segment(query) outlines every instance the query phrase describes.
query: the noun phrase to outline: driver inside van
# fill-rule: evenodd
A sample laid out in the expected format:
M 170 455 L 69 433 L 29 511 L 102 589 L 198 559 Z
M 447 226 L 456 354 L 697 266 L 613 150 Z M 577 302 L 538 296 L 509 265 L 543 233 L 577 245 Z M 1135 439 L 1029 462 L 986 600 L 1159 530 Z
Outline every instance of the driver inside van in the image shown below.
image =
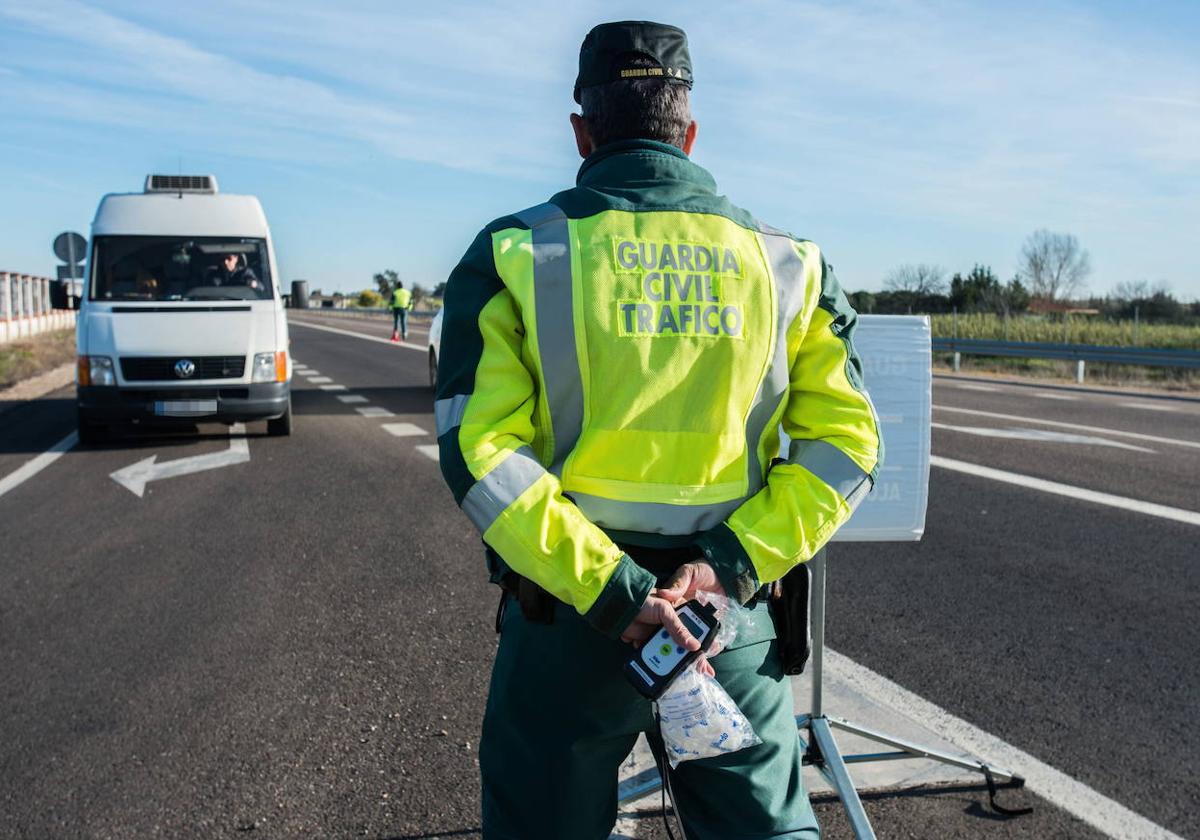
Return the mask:
M 243 255 L 238 253 L 228 253 L 223 256 L 222 262 L 211 270 L 209 279 L 212 286 L 244 286 L 261 291 L 263 286 L 252 270 L 245 265 Z

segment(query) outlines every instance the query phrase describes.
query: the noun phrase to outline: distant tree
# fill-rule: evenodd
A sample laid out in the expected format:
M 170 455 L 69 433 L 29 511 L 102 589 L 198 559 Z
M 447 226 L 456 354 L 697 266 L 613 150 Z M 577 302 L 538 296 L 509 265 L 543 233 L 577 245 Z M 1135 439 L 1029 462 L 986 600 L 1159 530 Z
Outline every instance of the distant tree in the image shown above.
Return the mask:
M 420 307 L 424 301 L 428 298 L 429 294 L 428 290 L 420 284 L 413 284 L 411 288 L 412 296 L 412 303 L 414 308 Z
M 876 303 L 875 295 L 867 291 L 860 291 L 852 293 L 847 296 L 852 307 L 860 314 L 868 314 L 874 312 Z
M 357 306 L 364 308 L 377 308 L 383 305 L 384 297 L 374 290 L 367 289 L 362 291 L 358 294 L 356 302 Z
M 976 264 L 966 278 L 957 273 L 951 279 L 949 297 L 952 306 L 961 312 L 997 311 L 1002 308 L 1003 288 L 989 267 Z
M 1026 240 L 1022 248 L 1019 260 L 1019 276 L 1034 298 L 1053 301 L 1070 300 L 1082 291 L 1091 272 L 1090 258 L 1087 251 L 1082 249 L 1075 235 L 1058 233 L 1042 229 L 1031 234 Z
M 1018 313 L 1027 311 L 1031 301 L 1031 295 L 1018 277 L 1013 277 L 1004 288 L 1005 313 Z
M 885 278 L 883 283 L 885 290 L 920 296 L 942 294 L 945 289 L 945 271 L 939 265 L 923 264 L 906 264 L 893 269 Z
M 438 298 L 444 297 L 445 292 L 447 285 L 446 281 L 442 281 L 436 285 L 431 293 L 433 297 Z
M 380 295 L 386 300 L 390 299 L 393 291 L 401 280 L 397 272 L 389 269 L 374 275 L 373 279 Z

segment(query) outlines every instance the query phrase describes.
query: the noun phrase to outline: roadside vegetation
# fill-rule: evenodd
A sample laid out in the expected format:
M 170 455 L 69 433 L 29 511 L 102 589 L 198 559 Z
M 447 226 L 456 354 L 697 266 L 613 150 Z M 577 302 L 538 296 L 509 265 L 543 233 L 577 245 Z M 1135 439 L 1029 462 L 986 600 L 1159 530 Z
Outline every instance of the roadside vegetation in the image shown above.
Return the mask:
M 1129 320 L 1108 320 L 1086 315 L 1064 315 L 1056 317 L 1029 315 L 1008 316 L 990 313 L 932 314 L 932 335 L 937 338 L 979 339 L 1042 343 L 1059 343 L 1148 348 L 1200 350 L 1200 325 L 1151 323 Z
M 73 361 L 75 357 L 75 333 L 73 328 L 39 335 L 0 345 L 0 390 L 8 388 L 19 382 Z

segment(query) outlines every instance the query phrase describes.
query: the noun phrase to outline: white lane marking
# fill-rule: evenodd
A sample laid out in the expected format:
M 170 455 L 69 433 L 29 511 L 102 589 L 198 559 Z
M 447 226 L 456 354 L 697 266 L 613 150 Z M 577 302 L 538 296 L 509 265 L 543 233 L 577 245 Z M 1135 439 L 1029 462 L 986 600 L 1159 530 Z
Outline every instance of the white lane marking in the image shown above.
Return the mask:
M 341 395 L 336 398 L 343 403 L 350 404 L 365 403 L 369 400 L 364 396 L 355 394 L 351 394 L 347 395 Z
M 1068 395 L 1049 393 L 1035 392 L 1030 395 L 1034 397 L 1044 399 L 1068 401 L 1074 401 L 1078 399 L 1078 397 Z
M 1069 485 L 938 456 L 930 456 L 931 465 L 988 479 L 1089 502 L 1193 525 L 1200 526 L 1200 512 L 1171 507 Z
M 155 463 L 157 454 L 109 474 L 112 479 L 139 497 L 143 497 L 146 483 L 153 481 L 205 471 L 250 461 L 248 441 L 244 436 L 245 424 L 237 423 L 228 428 L 231 436 L 229 449 L 219 452 L 187 457 L 163 463 Z
M 429 433 L 417 425 L 410 423 L 390 423 L 381 425 L 383 429 L 393 435 L 398 437 L 415 436 L 425 436 Z
M 5 494 L 47 467 L 78 443 L 78 432 L 74 431 L 58 442 L 45 452 L 36 456 L 17 469 L 0 480 L 0 497 Z
M 309 383 L 317 385 L 332 383 L 332 378 L 325 376 L 308 376 L 307 378 Z
M 307 369 L 301 372 L 301 376 L 308 377 L 319 376 L 320 372 L 314 369 Z
M 396 415 L 383 407 L 372 406 L 360 407 L 355 410 L 364 417 L 391 417 Z
M 1000 388 L 993 386 L 964 383 L 944 383 L 952 387 L 968 390 L 984 392 L 997 392 L 1001 390 Z
M 413 350 L 424 353 L 428 353 L 428 347 L 424 345 L 417 345 L 405 342 L 401 343 L 393 342 L 389 339 L 365 334 L 359 332 L 309 323 L 299 320 L 293 320 L 289 319 L 289 323 L 303 326 L 309 328 L 359 338 L 365 340 L 381 343 L 395 348 Z
M 346 386 L 339 384 L 325 384 L 320 386 L 320 390 L 325 391 L 334 392 L 347 390 Z
M 1183 840 L 1179 836 L 1156 824 L 1029 754 L 951 714 L 938 706 L 842 655 L 826 647 L 824 665 L 838 682 L 843 682 L 852 693 L 866 696 L 885 708 L 898 709 L 934 733 L 967 753 L 1004 767 L 1025 777 L 1027 788 L 1110 837 L 1132 840 Z
M 1144 410 L 1170 412 L 1175 412 L 1179 410 L 1175 407 L 1163 405 L 1147 403 L 1129 402 L 1125 402 L 1118 404 L 1122 407 Z
M 436 462 L 439 461 L 439 445 L 422 445 L 415 448 L 418 452 Z
M 1104 438 L 1035 429 L 998 429 L 982 427 L 966 427 L 934 422 L 930 424 L 934 428 L 986 437 L 1058 443 L 1105 446 L 1139 452 L 1156 454 L 1154 450 Z
M 934 411 L 944 411 L 991 418 L 1043 425 L 1124 437 L 1151 442 L 1182 446 L 1192 448 L 1200 448 L 1200 442 L 1161 437 L 1073 423 L 1047 420 L 1037 418 L 956 407 L 939 405 L 932 405 Z

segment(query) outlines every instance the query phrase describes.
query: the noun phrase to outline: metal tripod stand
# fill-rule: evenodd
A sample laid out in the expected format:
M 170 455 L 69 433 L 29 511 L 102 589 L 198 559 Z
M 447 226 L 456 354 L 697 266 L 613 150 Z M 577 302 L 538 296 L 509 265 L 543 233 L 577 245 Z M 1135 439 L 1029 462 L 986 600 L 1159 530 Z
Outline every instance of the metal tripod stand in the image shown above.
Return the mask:
M 979 773 L 986 779 L 998 781 L 1009 787 L 1022 787 L 1025 780 L 1010 771 L 989 765 L 977 759 L 952 755 L 863 727 L 842 719 L 825 715 L 823 708 L 823 665 L 826 591 L 826 550 L 822 549 L 808 562 L 813 576 L 810 597 L 810 614 L 812 633 L 812 651 L 809 666 L 812 676 L 812 696 L 810 712 L 795 717 L 805 751 L 804 763 L 815 767 L 837 794 L 845 810 L 856 840 L 875 840 L 875 834 L 847 768 L 849 764 L 906 759 L 927 759 Z M 651 767 L 621 784 L 619 805 L 627 804 L 659 790 L 662 782 L 657 769 Z M 892 751 L 842 756 L 832 733 L 835 728 L 890 747 Z
M 993 786 L 995 779 L 1011 787 L 1022 787 L 1025 781 L 1010 771 L 989 765 L 977 759 L 952 755 L 898 738 L 825 714 L 823 708 L 823 665 L 826 591 L 826 551 L 822 550 L 808 562 L 812 572 L 812 590 L 810 596 L 810 611 L 812 630 L 812 654 L 809 666 L 812 674 L 812 696 L 810 713 L 796 716 L 797 725 L 802 733 L 807 733 L 805 763 L 815 767 L 836 792 L 845 810 L 856 840 L 874 840 L 875 834 L 847 769 L 849 764 L 905 759 L 928 759 L 982 774 Z M 892 748 L 892 751 L 849 755 L 842 756 L 832 733 L 835 728 Z

